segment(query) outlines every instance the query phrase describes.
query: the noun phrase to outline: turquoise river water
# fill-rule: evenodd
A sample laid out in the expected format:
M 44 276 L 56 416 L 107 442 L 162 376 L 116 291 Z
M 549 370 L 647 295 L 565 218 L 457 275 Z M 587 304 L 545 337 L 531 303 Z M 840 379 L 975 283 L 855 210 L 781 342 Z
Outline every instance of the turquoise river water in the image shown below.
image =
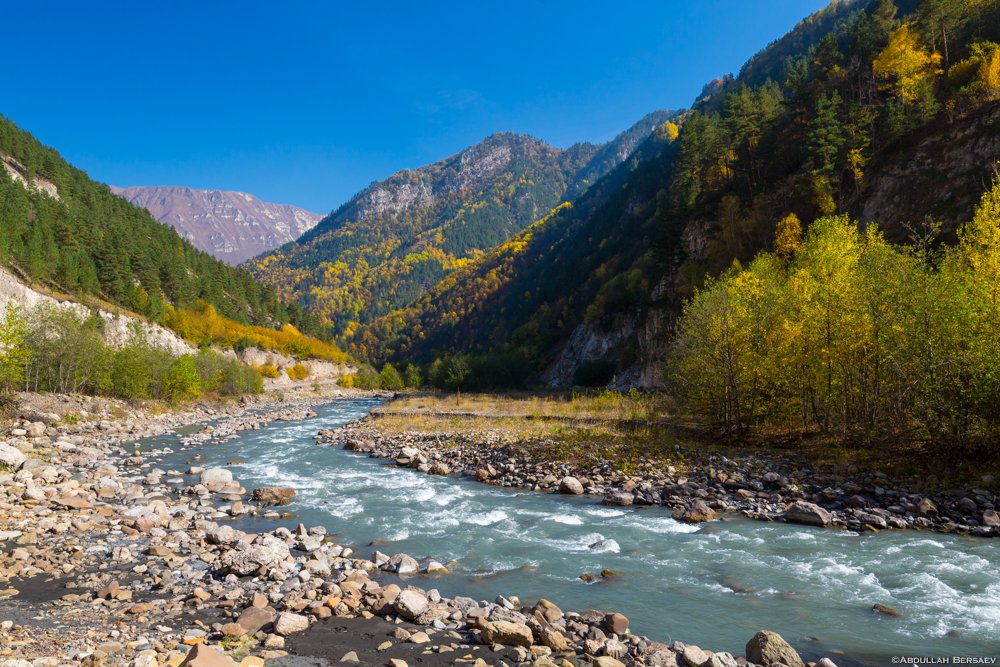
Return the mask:
M 636 509 L 603 507 L 598 500 L 500 489 L 460 478 L 431 476 L 314 442 L 315 432 L 361 417 L 377 403 L 370 400 L 341 400 L 317 408 L 318 417 L 298 422 L 278 422 L 225 443 L 182 449 L 174 436 L 153 439 L 143 445 L 162 452 L 155 464 L 165 469 L 184 471 L 189 464 L 221 466 L 232 460 L 246 461 L 230 468 L 246 489 L 266 485 L 292 486 L 298 493 L 289 510 L 308 525 L 323 524 L 341 542 L 367 555 L 374 549 L 453 562 L 451 574 L 413 583 L 444 593 L 492 600 L 498 594 L 519 596 L 525 602 L 545 596 L 567 610 L 603 609 L 623 612 L 631 619 L 633 630 L 667 643 L 675 639 L 742 655 L 745 642 L 759 629 L 777 630 L 807 658 L 830 654 L 841 664 L 892 664 L 892 656 L 1000 656 L 1000 541 L 903 530 L 864 534 L 734 518 L 698 525 L 679 524 L 662 508 Z M 620 572 L 620 576 L 589 584 L 578 577 L 605 568 Z M 900 617 L 882 617 L 871 610 L 876 602 L 898 609 Z

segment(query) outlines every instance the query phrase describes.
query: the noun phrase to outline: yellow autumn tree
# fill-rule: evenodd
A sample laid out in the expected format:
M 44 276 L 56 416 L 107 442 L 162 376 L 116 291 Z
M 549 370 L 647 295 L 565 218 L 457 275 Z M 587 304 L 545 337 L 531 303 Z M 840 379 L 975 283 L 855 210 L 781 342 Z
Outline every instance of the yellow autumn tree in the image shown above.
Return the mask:
M 881 81 L 880 87 L 885 90 L 893 90 L 904 104 L 910 104 L 917 100 L 921 85 L 932 80 L 940 71 L 941 55 L 920 49 L 917 32 L 911 28 L 910 24 L 904 24 L 892 33 L 889 43 L 873 62 L 873 71 Z
M 802 226 L 798 217 L 794 213 L 790 213 L 779 221 L 776 228 L 774 247 L 777 254 L 786 260 L 791 258 L 798 249 L 801 243 L 802 237 Z

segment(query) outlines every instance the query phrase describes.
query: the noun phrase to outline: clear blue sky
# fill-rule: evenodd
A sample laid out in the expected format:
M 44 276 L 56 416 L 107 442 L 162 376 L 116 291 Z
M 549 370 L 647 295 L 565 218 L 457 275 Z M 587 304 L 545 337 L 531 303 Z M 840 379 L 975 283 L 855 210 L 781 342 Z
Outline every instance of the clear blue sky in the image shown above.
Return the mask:
M 561 148 L 580 140 L 605 141 L 652 109 L 687 107 L 706 81 L 739 68 L 750 56 L 794 26 L 797 21 L 826 4 L 826 0 L 668 0 L 484 2 L 296 2 L 84 2 L 13 2 L 4 8 L 4 70 L 0 87 L 0 111 L 98 180 L 117 185 L 169 185 L 244 190 L 266 199 L 327 213 L 366 185 L 395 171 L 437 161 L 497 131 L 527 132 Z

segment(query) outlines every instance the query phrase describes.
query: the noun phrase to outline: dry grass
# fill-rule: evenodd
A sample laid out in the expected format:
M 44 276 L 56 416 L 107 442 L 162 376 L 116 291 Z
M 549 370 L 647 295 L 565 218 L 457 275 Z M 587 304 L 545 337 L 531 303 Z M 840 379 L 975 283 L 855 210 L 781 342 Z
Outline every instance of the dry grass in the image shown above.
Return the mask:
M 592 394 L 504 395 L 468 394 L 464 395 L 420 394 L 399 399 L 376 409 L 374 426 L 386 434 L 413 433 L 443 433 L 446 439 L 476 440 L 487 433 L 498 435 L 506 443 L 516 445 L 536 460 L 561 460 L 585 466 L 597 465 L 612 461 L 623 471 L 637 470 L 657 459 L 661 464 L 667 459 L 676 464 L 680 462 L 674 446 L 691 444 L 684 429 L 671 421 L 670 403 L 663 397 L 638 393 L 601 392 Z

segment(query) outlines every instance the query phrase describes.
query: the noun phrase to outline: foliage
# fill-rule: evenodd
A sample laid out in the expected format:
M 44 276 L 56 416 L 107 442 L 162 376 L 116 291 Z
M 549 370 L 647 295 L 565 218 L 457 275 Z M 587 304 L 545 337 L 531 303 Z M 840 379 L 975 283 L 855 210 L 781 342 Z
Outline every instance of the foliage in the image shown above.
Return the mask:
M 311 373 L 310 367 L 300 362 L 299 362 L 294 365 L 286 369 L 286 373 L 291 380 L 298 381 L 303 380 L 309 377 Z
M 577 195 L 618 164 L 652 129 L 666 120 L 668 112 L 654 112 L 604 146 L 578 144 L 560 151 L 530 137 L 510 134 L 495 134 L 480 144 L 435 164 L 396 174 L 367 188 L 324 220 L 304 237 L 246 265 L 261 280 L 276 287 L 283 296 L 298 300 L 337 332 L 350 336 L 361 325 L 418 299 L 428 288 L 481 255 L 485 251 L 504 242 L 564 200 Z M 479 170 L 480 162 L 491 167 Z
M 411 388 L 418 389 L 423 386 L 423 377 L 419 367 L 412 363 L 408 363 L 404 370 L 403 378 L 406 387 Z
M 0 262 L 57 291 L 106 301 L 161 322 L 168 303 L 178 307 L 192 307 L 199 298 L 214 305 L 226 317 L 242 324 L 271 325 L 291 322 L 311 333 L 319 330 L 314 320 L 296 305 L 288 306 L 278 300 L 274 290 L 260 285 L 247 272 L 229 266 L 192 247 L 169 226 L 159 223 L 146 211 L 127 202 L 70 165 L 54 150 L 47 147 L 0 115 L 0 157 L 6 164 L 0 171 Z
M 396 391 L 403 389 L 405 385 L 403 378 L 397 370 L 390 364 L 385 364 L 379 374 L 379 385 L 382 389 Z
M 11 301 L 7 301 L 3 317 L 0 321 L 0 394 L 7 394 L 23 385 L 26 367 L 30 358 L 30 352 L 24 345 L 28 332 L 27 323 L 20 309 Z
M 859 431 L 870 437 L 907 432 L 914 427 L 936 442 L 969 447 L 1000 445 L 1000 361 L 996 341 L 1000 339 L 1000 181 L 984 196 L 972 222 L 961 229 L 958 245 L 937 256 L 930 238 L 908 249 L 891 246 L 873 226 L 862 232 L 845 216 L 817 220 L 788 262 L 763 252 L 746 268 L 737 265 L 701 289 L 685 307 L 674 348 L 672 370 L 677 383 L 693 405 L 736 431 L 770 425 L 792 425 L 848 436 Z
M 163 392 L 166 397 L 173 401 L 191 400 L 197 398 L 201 395 L 201 383 L 194 356 L 188 354 L 179 357 L 173 361 L 168 369 L 163 381 Z
M 314 358 L 343 363 L 347 361 L 347 356 L 336 345 L 303 335 L 293 325 L 287 324 L 278 330 L 267 327 L 242 324 L 220 315 L 212 305 L 204 301 L 198 301 L 193 309 L 167 307 L 165 321 L 167 325 L 185 339 L 196 344 L 204 341 L 234 349 L 252 346 L 301 358 Z
M 263 364 L 255 367 L 256 371 L 264 378 L 273 379 L 280 377 L 280 371 L 272 364 Z
M 78 307 L 45 302 L 22 314 L 17 313 L 21 342 L 7 351 L 14 351 L 22 366 L 22 373 L 10 387 L 41 392 L 80 393 L 110 396 L 131 400 L 150 399 L 186 400 L 197 397 L 203 391 L 221 395 L 238 395 L 261 392 L 263 383 L 258 372 L 233 358 L 208 349 L 199 350 L 197 355 L 177 356 L 168 350 L 150 342 L 141 325 L 135 322 L 127 339 L 120 346 L 110 347 L 104 340 L 104 320 L 98 315 Z M 10 321 L 9 314 L 0 324 L 0 335 Z
M 350 352 L 380 361 L 411 359 L 425 363 L 442 356 L 514 353 L 531 360 L 536 373 L 546 367 L 581 323 L 614 328 L 618 313 L 640 318 L 652 306 L 675 313 L 707 276 L 719 275 L 736 260 L 748 266 L 759 251 L 772 246 L 790 258 L 808 221 L 863 207 L 867 185 L 900 165 L 914 144 L 930 135 L 943 141 L 948 135 L 947 121 L 968 114 L 970 124 L 989 110 L 981 102 L 991 99 L 994 62 L 1000 73 L 1000 58 L 990 44 L 1000 40 L 1000 4 L 996 0 L 877 2 L 832 3 L 750 60 L 737 77 L 712 82 L 690 111 L 670 121 L 679 128 L 675 139 L 668 127 L 656 132 L 627 160 L 567 205 L 563 205 L 502 244 L 457 268 L 414 302 L 345 332 Z M 918 216 L 948 214 L 941 242 L 952 242 L 956 223 L 969 214 L 982 187 L 980 178 L 950 183 L 947 197 L 935 190 L 936 178 L 911 199 L 926 205 Z M 891 241 L 903 241 L 914 206 L 906 200 L 907 209 L 880 223 Z M 621 364 L 639 345 L 634 335 L 622 344 Z M 955 64 L 946 81 L 939 73 L 950 61 Z M 976 132 L 990 132 L 988 122 Z

